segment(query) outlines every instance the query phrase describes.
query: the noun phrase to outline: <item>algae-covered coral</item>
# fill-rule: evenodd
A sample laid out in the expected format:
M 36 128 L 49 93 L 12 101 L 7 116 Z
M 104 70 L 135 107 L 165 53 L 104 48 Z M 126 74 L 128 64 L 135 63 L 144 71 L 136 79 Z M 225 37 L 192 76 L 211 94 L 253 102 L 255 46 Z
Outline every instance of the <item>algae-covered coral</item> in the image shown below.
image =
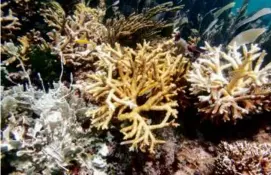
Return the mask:
M 175 174 L 270 174 L 271 92 L 271 67 L 268 44 L 270 39 L 270 28 L 265 20 L 271 12 L 268 7 L 250 14 L 246 14 L 248 1 L 244 1 L 242 8 L 236 13 L 229 12 L 235 3 L 229 0 L 223 2 L 202 0 L 186 1 L 118 1 L 91 0 L 80 1 L 45 0 L 41 1 L 27 0 L 9 0 L 1 3 L 1 169 L 7 174 L 71 174 L 75 175 L 94 174 L 147 174 L 152 175 Z M 194 4 L 203 4 L 200 8 L 194 8 Z M 210 5 L 206 10 L 204 5 Z

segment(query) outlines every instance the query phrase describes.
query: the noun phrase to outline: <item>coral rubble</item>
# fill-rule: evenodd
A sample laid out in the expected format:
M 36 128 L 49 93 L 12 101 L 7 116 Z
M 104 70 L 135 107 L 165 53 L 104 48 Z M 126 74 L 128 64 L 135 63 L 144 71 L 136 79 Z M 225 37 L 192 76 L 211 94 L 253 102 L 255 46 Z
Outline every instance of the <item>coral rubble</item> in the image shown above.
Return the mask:
M 204 114 L 206 117 L 216 121 L 235 121 L 242 118 L 247 114 L 263 112 L 265 110 L 270 111 L 271 101 L 271 91 L 270 87 L 271 79 L 271 62 L 264 66 L 263 62 L 266 52 L 261 50 L 257 44 L 245 45 L 240 47 L 235 45 L 229 45 L 226 52 L 222 51 L 222 47 L 211 47 L 207 42 L 204 48 L 205 51 L 196 62 L 192 64 L 192 69 L 188 74 L 188 80 L 191 84 L 191 89 L 190 87 L 191 94 L 198 96 L 198 108 L 199 112 Z

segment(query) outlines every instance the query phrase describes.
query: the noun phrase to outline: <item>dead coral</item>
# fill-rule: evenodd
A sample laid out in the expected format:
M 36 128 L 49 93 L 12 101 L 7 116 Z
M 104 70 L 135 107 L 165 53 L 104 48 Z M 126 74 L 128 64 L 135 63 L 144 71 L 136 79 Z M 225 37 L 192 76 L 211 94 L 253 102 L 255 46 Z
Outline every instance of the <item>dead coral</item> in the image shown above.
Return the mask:
M 97 134 L 90 129 L 84 130 L 82 124 L 85 118 L 84 111 L 93 105 L 89 104 L 85 104 L 84 100 L 77 95 L 75 91 L 67 88 L 61 83 L 56 83 L 53 88 L 47 92 L 32 89 L 23 90 L 23 86 L 16 86 L 9 90 L 1 91 L 1 160 L 12 167 L 5 172 L 9 174 L 76 174 L 72 167 L 74 165 L 81 174 L 87 174 L 91 172 L 99 174 L 103 174 L 107 167 L 106 161 L 104 157 L 108 154 L 108 149 L 106 143 L 112 138 L 108 137 L 104 139 L 97 138 Z
M 236 122 L 237 119 L 242 119 L 246 114 L 263 112 L 265 110 L 270 111 L 271 101 L 270 77 L 271 67 L 271 63 L 264 66 L 262 65 L 266 52 L 261 50 L 256 44 L 252 44 L 249 46 L 244 45 L 241 47 L 234 45 L 229 45 L 227 52 L 222 51 L 221 47 L 211 47 L 207 42 L 204 48 L 206 52 L 202 54 L 198 60 L 192 65 L 192 69 L 188 74 L 188 81 L 191 82 L 191 86 L 190 90 L 192 95 L 197 95 L 199 100 L 198 104 L 199 112 L 204 114 L 206 117 L 216 121 L 231 121 Z
M 127 17 L 120 15 L 117 17 L 112 19 L 108 19 L 106 23 L 106 24 L 108 31 L 108 37 L 109 41 L 112 45 L 116 42 L 118 42 L 122 44 L 127 44 L 129 40 L 131 45 L 132 42 L 133 43 L 141 42 L 145 39 L 149 39 L 158 33 L 164 28 L 169 26 L 173 24 L 166 24 L 166 21 L 158 21 L 152 18 L 156 15 L 163 12 L 174 11 L 178 10 L 182 8 L 181 6 L 172 7 L 174 3 L 170 2 L 166 3 L 162 4 L 155 7 L 146 11 L 145 13 L 136 14 L 134 13 Z
M 20 25 L 21 25 L 18 18 L 16 17 L 14 12 L 10 9 L 8 9 L 8 13 L 5 17 L 3 9 L 8 6 L 8 3 L 6 2 L 3 3 L 1 3 L 1 15 L 0 19 L 1 25 L 1 40 L 11 38 L 9 37 L 13 36 L 13 31 L 18 30 L 20 29 Z
M 215 174 L 235 174 L 252 175 L 250 174 L 257 175 L 255 174 L 269 175 L 271 172 L 271 143 L 264 143 L 260 144 L 255 142 L 238 141 L 231 144 L 224 142 L 222 142 L 219 148 L 219 154 L 215 162 Z
M 178 105 L 175 99 L 178 88 L 174 82 L 174 76 L 183 72 L 187 72 L 183 65 L 187 64 L 187 60 L 180 55 L 176 55 L 167 47 L 171 43 L 173 51 L 174 45 L 172 40 L 162 44 L 158 44 L 155 48 L 145 41 L 143 45 L 139 44 L 136 50 L 129 48 L 121 47 L 116 43 L 116 50 L 107 45 L 107 51 L 100 53 L 99 57 L 108 72 L 97 73 L 93 75 L 89 75 L 88 83 L 83 84 L 84 90 L 94 98 L 96 102 L 101 102 L 101 106 L 96 109 L 87 111 L 87 115 L 92 117 L 92 124 L 100 129 L 108 129 L 110 123 L 113 119 L 122 122 L 121 131 L 124 135 L 124 140 L 121 144 L 131 144 L 131 149 L 135 149 L 139 148 L 144 151 L 148 147 L 150 152 L 154 152 L 154 146 L 159 143 L 164 143 L 164 141 L 155 138 L 153 131 L 168 126 L 176 126 L 175 119 L 178 113 L 176 109 Z M 150 112 L 158 114 L 161 113 L 165 115 L 163 120 L 158 124 L 154 124 L 150 117 Z

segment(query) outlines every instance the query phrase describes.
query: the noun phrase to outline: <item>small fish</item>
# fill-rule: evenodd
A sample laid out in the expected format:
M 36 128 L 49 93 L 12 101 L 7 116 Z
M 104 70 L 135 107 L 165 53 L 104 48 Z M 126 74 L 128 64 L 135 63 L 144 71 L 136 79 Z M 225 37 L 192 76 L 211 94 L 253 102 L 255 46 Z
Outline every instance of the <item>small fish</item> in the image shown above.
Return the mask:
M 116 1 L 112 4 L 112 6 L 116 6 L 120 4 L 118 3 L 121 1 L 118 0 Z
M 86 45 L 88 49 L 93 50 L 96 48 L 96 42 L 95 44 L 92 40 L 82 39 L 79 39 L 75 40 L 76 43 L 82 45 Z
M 78 44 L 91 44 L 93 43 L 86 39 L 78 39 L 74 41 Z

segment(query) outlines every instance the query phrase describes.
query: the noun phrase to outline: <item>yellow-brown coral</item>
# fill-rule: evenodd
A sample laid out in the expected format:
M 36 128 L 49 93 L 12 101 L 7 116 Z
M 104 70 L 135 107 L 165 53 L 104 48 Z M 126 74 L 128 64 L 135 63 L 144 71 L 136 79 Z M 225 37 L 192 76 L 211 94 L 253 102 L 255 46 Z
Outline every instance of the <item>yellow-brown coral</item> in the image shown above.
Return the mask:
M 154 16 L 160 13 L 170 11 L 174 11 L 178 10 L 182 8 L 182 6 L 178 6 L 174 7 L 172 2 L 167 2 L 148 10 L 144 13 L 136 14 L 134 13 L 127 17 L 120 15 L 117 17 L 112 19 L 108 19 L 106 23 L 106 24 L 108 31 L 108 39 L 111 44 L 114 44 L 115 42 L 119 42 L 119 43 L 128 45 L 132 45 L 138 42 L 142 42 L 144 38 L 145 39 L 149 39 L 158 33 L 164 28 L 173 24 L 166 24 L 166 21 L 158 21 L 153 19 Z
M 114 119 L 122 122 L 121 131 L 124 135 L 124 140 L 121 144 L 131 144 L 131 149 L 136 149 L 139 147 L 143 151 L 148 147 L 150 152 L 154 152 L 154 145 L 165 142 L 155 138 L 153 131 L 168 126 L 176 126 L 175 119 L 178 113 L 176 108 L 178 105 L 176 98 L 178 88 L 174 82 L 174 77 L 187 71 L 184 66 L 188 61 L 181 55 L 174 55 L 173 41 L 171 40 L 162 44 L 158 44 L 155 48 L 145 41 L 143 45 L 138 45 L 136 50 L 129 48 L 116 45 L 117 50 L 112 48 L 108 45 L 104 45 L 101 52 L 96 55 L 100 58 L 100 64 L 103 62 L 106 72 L 97 73 L 89 76 L 89 82 L 84 85 L 84 90 L 94 98 L 98 102 L 102 104 L 96 109 L 90 109 L 86 114 L 92 118 L 92 124 L 100 129 L 107 129 L 112 119 Z M 162 121 L 157 124 L 152 124 L 159 119 L 154 120 L 151 116 L 150 112 L 157 114 L 165 115 Z M 173 49 L 167 49 L 170 44 Z
M 252 44 L 249 46 L 243 45 L 242 49 L 234 45 L 229 45 L 227 52 L 222 51 L 221 47 L 212 47 L 206 42 L 205 51 L 196 62 L 192 64 L 192 69 L 188 74 L 188 80 L 191 84 L 190 90 L 192 95 L 197 95 L 199 100 L 198 104 L 199 112 L 203 113 L 206 117 L 216 121 L 235 121 L 244 117 L 245 114 L 257 112 L 261 112 L 264 110 L 270 110 L 271 100 L 270 78 L 271 72 L 271 63 L 264 66 L 262 64 L 266 54 L 265 51 L 260 51 L 259 45 Z
M 5 17 L 3 9 L 8 6 L 8 3 L 6 2 L 3 3 L 1 3 L 1 14 L 0 18 L 1 26 L 1 39 L 7 39 L 11 36 L 13 35 L 12 31 L 18 30 L 20 29 L 20 25 L 21 25 L 18 18 L 15 15 L 14 17 L 14 12 L 10 9 L 9 8 L 8 13 Z
M 61 7 L 61 6 L 54 2 L 49 9 L 45 10 L 43 15 L 48 25 L 53 27 L 56 29 L 49 33 L 49 37 L 53 40 L 53 45 L 52 50 L 57 53 L 65 64 L 69 63 L 70 64 L 77 66 L 84 64 L 84 61 L 92 60 L 91 52 L 93 51 L 97 43 L 103 42 L 106 35 L 106 28 L 100 23 L 101 17 L 105 14 L 100 10 L 87 7 L 83 4 L 77 4 L 76 9 L 73 16 L 65 17 L 65 13 Z

